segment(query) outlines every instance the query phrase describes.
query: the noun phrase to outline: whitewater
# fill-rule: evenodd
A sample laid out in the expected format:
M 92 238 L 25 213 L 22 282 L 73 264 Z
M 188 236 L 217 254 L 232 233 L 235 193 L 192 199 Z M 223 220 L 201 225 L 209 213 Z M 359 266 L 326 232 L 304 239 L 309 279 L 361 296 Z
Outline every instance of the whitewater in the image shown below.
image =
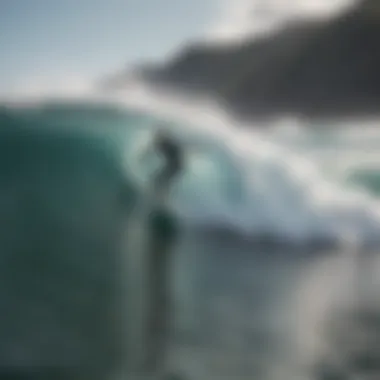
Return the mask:
M 318 380 L 338 376 L 365 378 L 377 376 L 379 321 L 380 310 L 378 306 L 380 262 L 377 254 L 380 222 L 379 203 L 379 154 L 380 134 L 377 120 L 347 121 L 341 123 L 317 125 L 297 119 L 282 119 L 266 125 L 240 124 L 210 99 L 195 99 L 177 94 L 161 93 L 140 85 L 134 94 L 119 94 L 117 100 L 121 104 L 149 115 L 138 129 L 131 145 L 148 140 L 152 131 L 163 119 L 194 154 L 183 180 L 172 199 L 176 210 L 192 227 L 225 226 L 240 233 L 240 239 L 224 240 L 222 232 L 216 241 L 206 236 L 184 232 L 176 254 L 175 279 L 178 329 L 196 336 L 202 342 L 173 344 L 172 360 L 174 368 L 180 368 L 192 378 L 208 380 L 221 377 L 239 379 L 289 379 Z M 280 243 L 276 248 L 256 247 L 250 243 L 252 236 L 267 234 Z M 311 245 L 324 240 L 328 244 L 310 257 L 303 257 L 294 247 Z M 127 159 L 133 172 L 133 153 Z
M 71 113 L 68 106 L 59 114 L 50 114 L 66 128 L 82 127 L 92 131 L 111 133 L 123 150 L 126 172 L 140 187 L 146 214 L 150 174 L 159 163 L 155 156 L 146 167 L 137 161 L 138 152 L 149 143 L 155 129 L 164 122 L 189 151 L 186 170 L 173 192 L 171 206 L 184 226 L 176 251 L 173 275 L 177 317 L 177 334 L 172 345 L 171 359 L 174 367 L 180 369 L 195 379 L 227 378 L 232 379 L 315 379 L 315 367 L 322 363 L 326 368 L 336 355 L 347 372 L 351 371 L 349 364 L 345 363 L 348 346 L 335 341 L 329 332 L 331 323 L 341 322 L 343 333 L 354 342 L 364 329 L 360 323 L 350 327 L 352 314 L 357 310 L 371 310 L 380 315 L 377 305 L 379 264 L 376 252 L 380 223 L 377 183 L 378 179 L 380 134 L 377 129 L 377 121 L 347 122 L 337 125 L 315 125 L 296 119 L 283 119 L 264 125 L 240 124 L 210 99 L 193 99 L 183 95 L 158 92 L 142 84 L 137 84 L 134 89 L 112 95 L 96 94 L 55 98 L 55 102 L 71 102 L 76 111 Z M 145 236 L 132 233 L 136 239 L 130 268 L 135 287 L 131 287 L 135 316 L 130 316 L 129 325 L 135 332 L 140 325 L 145 294 L 143 253 Z M 44 113 L 47 97 L 16 101 L 11 105 L 17 112 Z M 316 241 L 328 241 L 326 248 L 305 257 L 295 246 L 304 247 Z M 280 243 L 274 248 L 253 246 L 251 238 L 263 234 Z M 238 237 L 223 236 L 225 229 L 215 238 L 201 232 L 210 227 L 225 228 L 236 232 Z M 98 103 L 110 105 L 111 111 L 103 112 Z M 143 228 L 144 217 L 138 207 L 136 211 Z M 362 250 L 369 242 L 372 250 Z M 89 110 L 86 103 L 96 105 Z M 133 340 L 134 352 L 139 350 Z
M 377 244 L 380 224 L 380 204 L 378 198 L 380 191 L 376 186 L 380 159 L 378 151 L 380 136 L 376 120 L 352 121 L 330 124 L 315 125 L 311 122 L 288 118 L 274 121 L 265 125 L 241 123 L 233 119 L 211 99 L 194 99 L 188 96 L 159 92 L 139 82 L 132 89 L 113 95 L 97 95 L 85 96 L 87 100 L 111 104 L 126 111 L 124 125 L 127 132 L 125 156 L 129 172 L 144 187 L 148 178 L 148 169 L 140 165 L 136 160 L 138 149 L 147 145 L 155 128 L 162 123 L 176 135 L 188 151 L 187 167 L 183 177 L 173 192 L 172 203 L 183 219 L 195 225 L 218 225 L 231 228 L 247 235 L 270 234 L 273 238 L 297 244 L 304 244 L 311 240 L 318 239 L 345 244 Z M 128 109 L 135 115 L 129 120 Z

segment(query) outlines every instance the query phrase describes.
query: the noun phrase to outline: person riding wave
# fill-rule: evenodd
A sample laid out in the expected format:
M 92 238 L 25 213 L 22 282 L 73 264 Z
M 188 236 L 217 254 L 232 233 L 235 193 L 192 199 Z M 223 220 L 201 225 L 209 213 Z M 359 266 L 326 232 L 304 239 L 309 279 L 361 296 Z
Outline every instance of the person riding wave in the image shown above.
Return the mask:
M 165 162 L 162 170 L 158 172 L 153 181 L 154 191 L 165 199 L 169 194 L 170 187 L 183 170 L 184 166 L 184 160 L 182 148 L 178 142 L 170 134 L 160 130 L 156 135 L 153 144 L 154 148 L 160 156 L 161 155 Z
M 171 295 L 170 271 L 173 247 L 178 239 L 178 222 L 176 218 L 167 206 L 168 199 L 172 185 L 184 169 L 184 154 L 180 143 L 162 127 L 155 135 L 153 141 L 147 150 L 156 152 L 164 161 L 163 165 L 155 174 L 151 182 L 153 197 L 159 202 L 154 204 L 147 221 L 150 238 L 147 253 L 148 257 L 147 262 L 148 279 L 149 283 L 148 287 L 150 295 L 146 345 L 147 349 L 144 364 L 144 372 L 153 375 L 158 375 L 160 379 L 177 379 L 176 374 L 168 373 L 166 368 L 171 326 L 173 322 L 173 303 Z

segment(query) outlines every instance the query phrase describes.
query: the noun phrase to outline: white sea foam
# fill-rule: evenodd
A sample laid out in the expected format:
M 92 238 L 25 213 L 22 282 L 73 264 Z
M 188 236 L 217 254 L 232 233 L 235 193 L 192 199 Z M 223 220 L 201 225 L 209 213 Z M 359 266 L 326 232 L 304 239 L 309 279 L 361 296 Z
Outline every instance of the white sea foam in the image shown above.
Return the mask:
M 193 134 L 204 140 L 212 141 L 216 150 L 220 150 L 227 161 L 232 162 L 231 169 L 221 168 L 219 174 L 230 175 L 229 171 L 238 169 L 244 195 L 240 204 L 230 205 L 222 199 L 216 202 L 214 195 L 207 191 L 207 184 L 199 178 L 197 200 L 192 199 L 187 209 L 194 211 L 192 216 L 199 222 L 218 222 L 223 218 L 226 223 L 230 223 L 248 232 L 261 231 L 273 231 L 282 236 L 302 240 L 315 236 L 341 239 L 349 234 L 359 241 L 377 237 L 380 229 L 380 209 L 378 200 L 364 189 L 348 187 L 344 180 L 350 169 L 354 170 L 380 166 L 380 155 L 375 151 L 380 144 L 380 135 L 373 121 L 360 122 L 356 124 L 331 126 L 324 133 L 307 130 L 312 126 L 293 120 L 273 122 L 272 128 L 257 129 L 261 126 L 240 125 L 209 99 L 194 100 L 184 99 L 177 95 L 163 94 L 158 95 L 146 88 L 140 87 L 138 96 L 131 96 L 131 93 L 120 94 L 119 100 L 131 107 L 137 107 L 160 117 L 174 120 L 177 131 L 186 130 L 188 134 L 190 127 Z M 181 202 L 186 204 L 186 199 L 182 197 Z
M 227 224 L 248 233 L 267 232 L 299 242 L 315 237 L 341 240 L 349 235 L 360 241 L 377 238 L 380 230 L 380 208 L 378 200 L 361 187 L 351 188 L 344 182 L 349 171 L 370 168 L 375 171 L 380 165 L 380 156 L 377 152 L 380 142 L 380 134 L 374 121 L 328 126 L 323 132 L 311 130 L 312 126 L 297 120 L 280 120 L 260 129 L 260 125 L 243 125 L 234 120 L 222 109 L 210 99 L 194 99 L 177 94 L 158 92 L 140 83 L 136 83 L 127 90 L 111 95 L 93 92 L 90 97 L 87 92 L 81 99 L 108 102 L 132 109 L 138 109 L 151 115 L 151 125 L 154 129 L 156 119 L 170 120 L 170 124 L 189 146 L 203 146 L 187 171 L 187 181 L 175 198 L 177 208 L 193 222 L 206 224 L 215 223 Z M 233 202 L 226 195 L 228 191 L 228 187 L 237 193 Z M 43 103 L 44 99 L 39 93 L 38 100 Z M 186 191 L 186 185 L 196 190 Z

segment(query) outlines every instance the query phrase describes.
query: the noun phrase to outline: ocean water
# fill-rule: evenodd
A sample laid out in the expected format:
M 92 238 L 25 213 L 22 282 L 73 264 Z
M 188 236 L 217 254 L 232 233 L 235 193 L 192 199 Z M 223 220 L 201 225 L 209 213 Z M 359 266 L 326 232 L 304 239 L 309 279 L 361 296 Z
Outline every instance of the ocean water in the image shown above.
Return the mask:
M 154 171 L 160 164 L 160 159 L 152 152 L 147 160 L 139 160 L 139 154 L 149 143 L 158 125 L 164 123 L 183 145 L 186 155 L 186 169 L 173 190 L 170 207 L 181 225 L 181 232 L 175 249 L 172 276 L 176 315 L 169 360 L 172 366 L 192 379 L 329 379 L 333 377 L 366 379 L 380 374 L 380 357 L 380 311 L 378 307 L 380 284 L 378 280 L 379 262 L 377 253 L 380 228 L 379 196 L 380 192 L 380 133 L 375 122 L 315 126 L 295 121 L 282 121 L 261 129 L 249 128 L 211 117 L 196 118 L 193 108 L 183 118 L 148 109 L 81 103 L 70 103 L 56 106 L 37 105 L 26 107 L 13 107 L 11 111 L 24 119 L 58 128 L 86 131 L 102 137 L 118 149 L 127 178 L 139 189 L 139 198 L 129 217 L 144 229 L 144 217 L 149 210 L 149 182 Z M 129 327 L 136 331 L 142 328 L 138 321 L 144 312 L 142 304 L 136 304 L 136 299 L 143 300 L 147 293 L 142 281 L 144 269 L 142 264 L 134 274 L 142 287 L 133 289 L 130 295 L 134 309 L 141 308 L 129 322 Z M 136 238 L 133 255 L 144 252 L 143 237 Z M 261 243 L 263 235 L 270 241 L 270 245 Z

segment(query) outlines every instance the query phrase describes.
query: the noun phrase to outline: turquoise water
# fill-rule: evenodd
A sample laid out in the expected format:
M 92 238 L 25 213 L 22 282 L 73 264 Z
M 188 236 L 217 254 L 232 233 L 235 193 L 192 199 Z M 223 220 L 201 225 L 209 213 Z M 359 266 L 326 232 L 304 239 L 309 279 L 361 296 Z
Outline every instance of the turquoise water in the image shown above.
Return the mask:
M 139 112 L 116 106 L 90 105 L 85 103 L 38 107 L 16 112 L 46 122 L 51 122 L 59 127 L 84 129 L 101 135 L 117 146 L 123 159 L 127 175 L 140 189 L 142 193 L 148 191 L 153 172 L 161 166 L 160 157 L 148 149 L 155 129 L 164 120 L 166 127 L 177 137 L 186 152 L 186 165 L 183 174 L 172 190 L 171 203 L 176 211 L 186 222 L 197 225 L 224 225 L 246 233 L 268 233 L 295 241 L 302 241 L 316 236 L 332 239 L 340 239 L 348 233 L 355 233 L 359 239 L 372 239 L 379 235 L 380 210 L 377 199 L 380 194 L 379 178 L 380 168 L 380 155 L 376 152 L 380 146 L 380 134 L 373 128 L 333 128 L 316 130 L 304 128 L 295 130 L 275 129 L 251 132 L 225 127 L 189 123 L 172 119 L 166 120 L 148 113 Z M 139 159 L 139 155 L 145 148 L 149 153 L 147 161 Z
M 338 366 L 347 366 L 348 344 L 332 342 L 327 325 L 341 306 L 349 310 L 361 305 L 374 307 L 377 314 L 379 260 L 373 251 L 369 255 L 347 246 L 343 249 L 318 252 L 312 255 L 281 245 L 274 249 L 254 245 L 247 237 L 259 233 L 272 233 L 273 239 L 285 236 L 298 242 L 313 236 L 322 237 L 365 239 L 379 236 L 379 223 L 377 213 L 378 148 L 380 144 L 380 133 L 372 129 L 351 129 L 314 132 L 306 129 L 261 131 L 241 130 L 207 123 L 203 125 L 170 119 L 168 126 L 188 151 L 186 170 L 173 190 L 171 206 L 184 226 L 175 251 L 173 288 L 177 315 L 176 329 L 179 333 L 171 344 L 174 366 L 184 369 L 196 379 L 228 378 L 237 380 L 251 378 L 270 380 L 316 379 L 311 368 L 337 355 Z M 65 106 L 20 108 L 11 111 L 19 122 L 24 121 L 32 128 L 67 129 L 98 138 L 110 148 L 110 163 L 121 162 L 126 182 L 137 191 L 129 194 L 136 207 L 130 207 L 130 217 L 141 229 L 129 227 L 128 240 L 132 241 L 131 252 L 135 263 L 129 266 L 131 280 L 136 281 L 128 290 L 127 304 L 129 329 L 139 330 L 147 290 L 144 284 L 143 254 L 148 231 L 144 227 L 144 218 L 149 211 L 149 184 L 152 173 L 161 163 L 153 152 L 147 162 L 138 162 L 137 155 L 144 145 L 148 145 L 154 130 L 162 117 L 121 108 L 70 104 Z M 59 162 L 60 173 L 48 172 L 57 162 L 45 165 L 36 189 L 41 191 L 37 205 L 48 205 L 72 227 L 61 241 L 59 252 L 76 253 L 72 259 L 78 275 L 74 277 L 76 290 L 84 273 L 103 275 L 103 266 L 108 263 L 92 259 L 97 240 L 108 227 L 113 214 L 109 212 L 109 188 L 84 171 L 98 165 L 82 166 L 70 149 L 63 152 L 73 172 L 65 172 L 65 162 Z M 227 226 L 247 236 L 220 233 L 215 235 L 206 233 L 206 226 Z M 12 218 L 14 202 L 2 202 L 3 217 L 17 225 L 17 218 Z M 43 231 L 37 229 L 44 227 L 26 225 L 41 235 L 41 241 L 47 240 L 55 226 L 47 223 Z M 353 343 L 364 326 L 359 322 L 346 333 Z M 7 243 L 23 244 L 14 232 L 0 237 Z M 86 325 L 102 308 L 95 302 L 85 320 Z M 57 283 L 63 288 L 69 310 L 74 300 L 68 296 L 59 276 Z M 1 125 L 9 124 L 10 119 L 7 111 L 0 114 Z M 48 176 L 53 195 L 44 186 L 44 175 Z M 132 350 L 144 349 L 144 345 L 132 341 Z M 84 295 L 78 301 L 88 313 Z M 97 147 L 94 140 L 88 147 L 90 152 Z M 25 153 L 20 147 L 20 152 L 10 152 L 16 157 Z M 43 164 L 30 155 L 31 163 Z M 4 270 L 3 277 L 15 281 Z M 85 185 L 80 193 L 77 183 Z M 28 210 L 34 218 L 35 207 Z M 28 360 L 39 360 L 33 355 Z M 22 196 L 20 183 L 17 188 Z

